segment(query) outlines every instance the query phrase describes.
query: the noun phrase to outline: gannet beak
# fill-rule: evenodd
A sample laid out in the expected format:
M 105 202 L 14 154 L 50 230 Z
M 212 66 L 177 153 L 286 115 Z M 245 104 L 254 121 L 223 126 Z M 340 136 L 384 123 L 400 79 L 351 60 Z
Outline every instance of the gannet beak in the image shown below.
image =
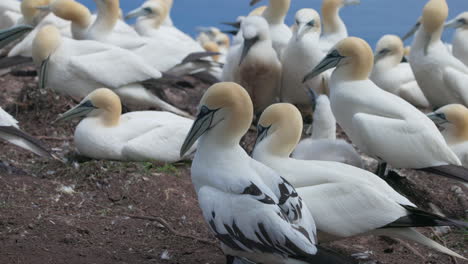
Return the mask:
M 17 39 L 21 38 L 22 36 L 31 31 L 35 28 L 34 27 L 27 25 L 19 25 L 21 26 L 16 26 L 8 29 L 0 30 L 0 49 L 6 46 Z
M 44 89 L 47 88 L 47 78 L 48 64 L 50 60 L 50 56 L 43 61 L 42 61 L 39 72 L 39 87 L 40 89 Z
M 35 8 L 41 11 L 47 12 L 51 12 L 52 10 L 52 6 L 50 5 L 46 5 L 42 6 L 39 6 Z
M 222 33 L 229 34 L 234 36 L 238 34 L 240 32 L 237 30 L 225 30 L 221 31 Z
M 446 23 L 444 25 L 445 28 L 458 28 L 464 26 L 466 24 L 464 18 L 463 20 L 461 19 L 454 19 L 450 21 L 449 21 Z
M 221 24 L 231 26 L 235 28 L 240 29 L 241 25 L 241 24 L 240 20 L 239 22 L 221 22 Z
M 265 127 L 259 124 L 257 127 L 257 135 L 256 140 L 254 146 L 254 150 L 256 147 L 256 146 L 268 136 L 268 132 L 271 127 L 272 126 L 266 127 Z
M 262 1 L 260 0 L 251 0 L 250 5 L 251 6 L 252 6 Z
M 422 23 L 418 22 L 411 28 L 411 30 L 402 37 L 402 41 L 404 41 L 414 35 L 419 28 L 421 24 Z
M 391 51 L 390 50 L 385 48 L 386 49 L 383 49 L 378 52 L 374 55 L 374 62 L 376 62 L 382 58 L 387 54 Z
M 247 55 L 254 44 L 259 40 L 258 36 L 250 39 L 244 39 L 243 49 L 242 52 L 241 58 L 239 64 L 240 65 L 241 65 Z
M 151 12 L 152 11 L 146 8 L 139 8 L 134 10 L 133 10 L 128 13 L 125 17 L 125 21 L 126 20 L 134 18 L 137 18 L 142 16 L 146 16 L 150 14 Z
M 345 5 L 343 6 L 358 5 L 362 2 L 359 0 L 344 0 L 343 4 Z
M 435 124 L 439 126 L 449 122 L 446 118 L 445 114 L 441 113 L 433 112 L 426 115 L 435 123 Z
M 59 116 L 53 123 L 59 122 L 61 121 L 73 119 L 73 118 L 85 116 L 95 109 L 97 109 L 90 100 L 84 100 L 83 102 L 66 112 Z
M 306 29 L 306 25 L 302 23 L 298 25 L 297 34 L 296 41 L 297 41 L 301 40 L 304 34 Z
M 187 152 L 200 137 L 207 131 L 216 125 L 212 123 L 215 119 L 214 116 L 218 111 L 220 109 L 210 109 L 206 106 L 202 106 L 200 112 L 197 117 L 193 124 L 191 129 L 185 139 L 180 151 L 180 157 L 183 157 Z
M 339 51 L 335 49 L 329 53 L 313 70 L 304 77 L 303 82 L 304 83 L 329 69 L 336 67 L 344 57 L 338 52 Z
M 197 28 L 196 26 L 196 31 L 200 32 L 201 33 L 211 33 L 211 29 L 208 27 L 198 26 Z

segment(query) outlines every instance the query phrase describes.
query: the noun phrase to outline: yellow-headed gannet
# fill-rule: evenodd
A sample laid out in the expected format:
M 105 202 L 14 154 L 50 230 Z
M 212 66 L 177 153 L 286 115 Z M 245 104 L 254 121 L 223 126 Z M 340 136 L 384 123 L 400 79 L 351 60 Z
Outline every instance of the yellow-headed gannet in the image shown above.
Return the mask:
M 155 161 L 171 163 L 188 158 L 187 155 L 181 158 L 179 153 L 184 137 L 188 132 L 194 120 L 175 115 L 171 113 L 159 111 L 148 111 L 132 112 L 121 115 L 121 102 L 118 96 L 108 88 L 101 88 L 94 91 L 82 100 L 80 104 L 60 116 L 58 120 L 65 120 L 78 117 L 87 116 L 77 125 L 74 136 L 74 142 L 80 154 L 91 158 L 98 159 L 132 161 Z M 194 146 L 188 151 L 189 155 L 195 150 Z
M 326 53 L 336 44 L 341 40 L 348 37 L 348 33 L 347 28 L 340 16 L 339 13 L 342 7 L 349 5 L 359 4 L 361 0 L 323 0 L 321 14 L 322 14 L 323 26 L 322 35 L 320 39 L 320 47 L 322 51 Z
M 292 186 L 273 170 L 252 159 L 239 144 L 241 139 L 250 127 L 253 116 L 253 104 L 244 88 L 234 83 L 218 83 L 208 89 L 201 100 L 199 114 L 188 135 L 181 150 L 182 155 L 199 139 L 191 170 L 192 182 L 195 188 L 203 215 L 211 230 L 220 241 L 229 263 L 233 263 L 233 258 L 242 258 L 258 263 L 282 264 L 287 263 L 320 263 L 329 256 L 316 246 L 315 225 L 312 216 Z M 350 263 L 338 260 L 330 263 Z
M 370 78 L 377 86 L 389 92 L 399 96 L 415 106 L 421 108 L 429 108 L 430 105 L 428 101 L 421 90 L 416 81 L 410 65 L 407 63 L 401 63 L 404 56 L 404 50 L 403 43 L 399 37 L 394 35 L 384 35 L 379 41 L 375 50 L 374 65 Z
M 448 219 L 429 213 L 420 210 L 406 198 L 394 190 L 384 181 L 370 172 L 336 162 L 305 161 L 288 158 L 301 136 L 302 130 L 302 117 L 297 108 L 290 104 L 283 104 L 270 105 L 263 113 L 258 124 L 258 137 L 253 157 L 257 160 L 272 168 L 292 184 L 314 215 L 317 225 L 319 242 L 366 234 L 384 235 L 414 241 L 433 248 L 443 253 L 462 258 L 463 257 L 422 235 L 411 227 L 428 226 L 451 225 L 463 227 L 468 225 L 462 222 Z
M 381 89 L 367 78 L 372 70 L 374 58 L 371 48 L 364 40 L 353 37 L 349 37 L 339 42 L 317 66 L 303 80 L 307 80 L 326 70 L 335 67 L 329 83 L 331 107 L 338 123 L 342 127 L 353 143 L 363 152 L 379 160 L 382 165 L 388 163 L 396 168 L 405 168 L 422 169 L 437 172 L 442 175 L 456 178 L 467 182 L 468 177 L 458 158 L 449 147 L 433 122 L 425 115 L 409 103 L 397 96 Z M 383 166 L 379 167 L 379 176 L 384 174 Z
M 33 59 L 39 70 L 41 88 L 50 88 L 59 93 L 66 95 L 82 98 L 100 87 L 108 87 L 116 92 L 122 99 L 125 104 L 152 107 L 158 107 L 164 110 L 183 115 L 187 114 L 165 102 L 143 87 L 142 82 L 153 79 L 161 78 L 161 73 L 146 63 L 142 58 L 127 50 L 95 41 L 79 41 L 61 37 L 60 32 L 53 26 L 49 25 L 43 27 L 38 33 L 34 41 L 33 50 Z
M 409 61 L 417 81 L 419 85 L 432 107 L 436 108 L 444 106 L 448 104 L 457 103 L 468 105 L 468 91 L 465 86 L 468 81 L 468 67 L 448 52 L 441 40 L 441 36 L 444 28 L 444 23 L 448 15 L 448 7 L 445 0 L 430 0 L 424 8 L 420 25 L 412 45 Z
M 264 18 L 257 16 L 252 16 L 244 19 L 242 23 L 241 28 L 244 40 L 243 44 L 231 47 L 227 57 L 227 62 L 224 67 L 222 81 L 233 81 L 241 85 L 247 90 L 253 101 L 254 105 L 254 109 L 256 113 L 260 112 L 275 101 L 278 95 L 281 75 L 281 64 L 274 49 L 272 47 L 272 43 L 270 38 L 268 24 Z

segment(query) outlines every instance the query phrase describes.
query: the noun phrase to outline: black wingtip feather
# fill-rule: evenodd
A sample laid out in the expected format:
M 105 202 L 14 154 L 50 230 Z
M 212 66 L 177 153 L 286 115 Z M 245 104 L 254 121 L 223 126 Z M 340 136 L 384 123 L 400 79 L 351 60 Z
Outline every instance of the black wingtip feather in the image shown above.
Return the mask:
M 419 170 L 424 171 L 430 173 L 435 174 L 452 179 L 458 180 L 463 182 L 468 183 L 468 168 L 462 167 L 463 166 L 449 165 L 446 165 L 442 166 L 432 167 L 421 169 Z
M 443 226 L 451 226 L 461 228 L 468 228 L 468 223 L 462 221 L 450 219 L 436 214 L 430 213 L 414 207 L 403 205 L 402 206 L 410 213 L 406 216 L 402 217 L 390 224 L 383 228 L 390 228 L 413 227 L 420 227 Z
M 12 136 L 21 138 L 27 141 L 31 146 L 35 147 L 38 151 L 36 154 L 43 156 L 50 157 L 56 159 L 57 157 L 47 148 L 38 140 L 15 127 L 11 126 L 0 126 L 0 132 L 2 132 L 8 134 Z
M 307 260 L 303 260 L 303 261 L 307 261 L 307 263 L 316 264 L 316 263 L 325 264 L 355 264 L 359 263 L 358 261 L 351 257 L 340 254 L 324 247 L 317 245 L 317 250 L 318 248 L 317 254 L 311 257 L 308 257 Z

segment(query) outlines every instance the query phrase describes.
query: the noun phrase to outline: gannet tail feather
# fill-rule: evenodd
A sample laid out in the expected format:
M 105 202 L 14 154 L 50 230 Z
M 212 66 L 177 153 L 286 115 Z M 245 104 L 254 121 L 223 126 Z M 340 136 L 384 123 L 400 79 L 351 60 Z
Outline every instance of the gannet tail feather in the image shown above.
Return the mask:
M 449 165 L 445 165 L 441 166 L 433 167 L 421 169 L 419 170 L 434 174 L 453 179 L 468 183 L 468 168 L 462 167 L 463 166 Z

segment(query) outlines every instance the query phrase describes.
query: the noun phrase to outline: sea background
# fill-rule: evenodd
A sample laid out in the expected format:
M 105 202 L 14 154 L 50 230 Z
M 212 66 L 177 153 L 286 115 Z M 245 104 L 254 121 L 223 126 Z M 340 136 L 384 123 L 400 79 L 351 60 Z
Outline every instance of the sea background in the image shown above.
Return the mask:
M 361 5 L 349 6 L 342 9 L 341 16 L 347 25 L 350 36 L 355 36 L 360 37 L 366 40 L 374 47 L 379 38 L 383 35 L 388 34 L 404 35 L 416 22 L 422 13 L 422 9 L 427 2 L 426 0 L 361 0 Z M 248 14 L 253 8 L 249 6 L 250 0 L 174 0 L 174 4 L 171 15 L 175 25 L 183 31 L 193 36 L 197 35 L 196 28 L 199 26 L 214 26 L 226 29 L 219 22 L 234 21 L 239 16 Z M 293 23 L 294 14 L 301 8 L 313 8 L 320 12 L 320 8 L 322 0 L 291 0 L 291 7 L 285 22 L 289 25 Z M 447 0 L 450 9 L 449 20 L 460 13 L 468 10 L 468 0 Z M 125 13 L 140 6 L 144 1 L 140 0 L 121 0 L 121 7 Z M 77 0 L 87 5 L 93 12 L 96 8 L 93 0 Z M 450 42 L 454 30 L 448 30 L 444 35 L 444 40 Z M 258 6 L 267 4 L 269 0 L 263 0 Z M 135 21 L 127 21 L 132 24 Z

